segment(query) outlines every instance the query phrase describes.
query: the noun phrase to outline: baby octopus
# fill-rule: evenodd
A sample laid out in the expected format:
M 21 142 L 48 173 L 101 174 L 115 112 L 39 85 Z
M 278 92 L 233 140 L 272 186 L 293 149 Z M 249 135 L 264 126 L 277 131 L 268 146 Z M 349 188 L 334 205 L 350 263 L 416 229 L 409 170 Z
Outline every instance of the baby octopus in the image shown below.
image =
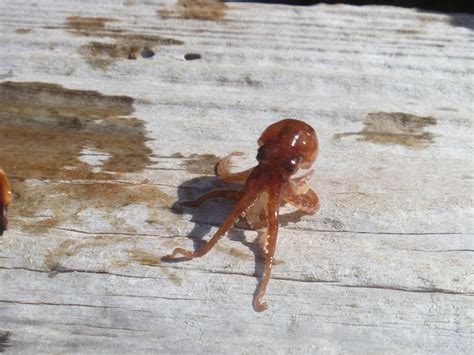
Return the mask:
M 263 260 L 263 273 L 253 301 L 253 306 L 256 311 L 261 312 L 267 309 L 266 303 L 261 303 L 269 280 L 273 262 L 278 230 L 279 208 L 281 203 L 288 203 L 309 214 L 315 213 L 319 208 L 319 200 L 315 192 L 308 188 L 306 181 L 314 174 L 312 170 L 299 177 L 291 177 L 301 169 L 309 169 L 314 162 L 318 153 L 318 140 L 314 129 L 305 122 L 293 119 L 285 119 L 268 126 L 258 140 L 259 147 L 257 157 L 258 165 L 250 169 L 237 173 L 231 173 L 228 168 L 230 159 L 234 156 L 241 156 L 242 152 L 233 152 L 216 164 L 216 175 L 228 182 L 236 183 L 240 182 L 245 184 L 241 190 L 221 190 L 209 192 L 196 200 L 182 203 L 186 206 L 197 206 L 209 199 L 221 197 L 239 201 L 211 239 L 206 243 L 193 252 L 178 247 L 170 254 L 164 257 L 165 260 L 182 259 L 189 259 L 205 255 L 233 225 L 241 217 L 245 217 L 249 225 L 254 228 L 267 227 L 260 234 L 258 245 L 258 251 Z
M 11 193 L 9 183 L 4 171 L 0 168 L 0 237 L 7 228 L 8 219 L 7 218 L 7 209 L 10 202 L 11 197 Z

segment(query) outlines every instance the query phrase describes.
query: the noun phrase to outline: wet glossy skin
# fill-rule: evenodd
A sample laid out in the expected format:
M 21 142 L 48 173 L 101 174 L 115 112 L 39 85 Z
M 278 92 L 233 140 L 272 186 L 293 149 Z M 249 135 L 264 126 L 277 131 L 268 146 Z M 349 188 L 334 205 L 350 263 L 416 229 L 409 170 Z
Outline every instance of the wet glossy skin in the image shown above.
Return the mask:
M 187 206 L 196 206 L 209 199 L 223 197 L 238 201 L 237 204 L 212 238 L 204 245 L 193 252 L 181 248 L 177 248 L 163 259 L 167 260 L 196 258 L 205 255 L 233 225 L 237 219 L 244 217 L 251 226 L 256 228 L 266 226 L 259 239 L 259 252 L 264 262 L 263 274 L 253 302 L 254 309 L 259 312 L 266 310 L 267 306 L 262 300 L 269 280 L 272 266 L 274 262 L 274 255 L 278 231 L 279 205 L 284 202 L 289 203 L 295 207 L 310 214 L 315 213 L 319 208 L 319 200 L 315 192 L 307 187 L 306 182 L 312 175 L 312 170 L 297 178 L 291 178 L 300 168 L 309 169 L 314 162 L 318 152 L 318 142 L 316 134 L 313 128 L 304 122 L 292 119 L 285 119 L 269 126 L 263 133 L 258 141 L 259 147 L 257 156 L 258 166 L 239 173 L 230 173 L 228 167 L 231 157 L 243 154 L 239 152 L 234 152 L 220 161 L 216 166 L 216 174 L 227 182 L 246 182 L 241 190 L 221 190 L 208 193 L 194 201 L 182 203 Z
M 11 193 L 9 183 L 4 171 L 0 168 L 0 237 L 7 228 L 8 221 L 7 216 L 7 209 L 11 199 Z

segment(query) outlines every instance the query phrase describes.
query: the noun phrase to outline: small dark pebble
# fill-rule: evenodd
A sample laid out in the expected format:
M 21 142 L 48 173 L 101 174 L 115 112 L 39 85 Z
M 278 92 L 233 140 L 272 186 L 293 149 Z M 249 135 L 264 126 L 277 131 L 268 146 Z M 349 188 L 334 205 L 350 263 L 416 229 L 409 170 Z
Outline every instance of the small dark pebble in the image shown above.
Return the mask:
M 188 53 L 184 55 L 184 59 L 188 61 L 193 60 L 197 60 L 202 58 L 202 56 L 200 54 L 196 53 Z
M 141 56 L 144 58 L 150 58 L 154 56 L 155 54 L 155 52 L 154 51 L 150 49 L 145 47 L 141 52 Z

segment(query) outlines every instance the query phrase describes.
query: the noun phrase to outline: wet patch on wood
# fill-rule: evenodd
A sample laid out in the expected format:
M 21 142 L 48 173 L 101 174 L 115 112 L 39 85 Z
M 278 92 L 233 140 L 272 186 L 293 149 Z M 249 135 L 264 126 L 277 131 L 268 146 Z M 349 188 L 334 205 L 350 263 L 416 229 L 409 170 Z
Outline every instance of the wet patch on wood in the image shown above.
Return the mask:
M 67 89 L 60 85 L 37 82 L 7 82 L 0 83 L 0 136 L 3 168 L 13 175 L 24 178 L 50 179 L 110 177 L 110 172 L 131 172 L 140 171 L 150 164 L 151 151 L 146 145 L 144 122 L 131 116 L 134 111 L 132 98 L 127 96 L 112 96 L 104 95 L 96 91 Z M 107 155 L 107 159 L 103 162 L 101 172 L 80 161 L 81 152 L 84 148 L 93 148 Z
M 155 209 L 157 205 L 170 207 L 175 200 L 155 186 L 144 183 L 132 184 L 119 180 L 127 173 L 140 172 L 151 163 L 151 151 L 146 144 L 147 139 L 143 121 L 131 116 L 134 111 L 132 98 L 127 96 L 108 96 L 95 91 L 71 90 L 55 84 L 32 82 L 23 83 L 13 82 L 2 82 L 0 86 L 0 152 L 3 168 L 11 178 L 13 195 L 11 210 L 12 217 L 21 217 L 23 227 L 39 232 L 61 223 L 72 223 L 81 218 L 80 213 L 91 208 L 110 211 L 134 204 L 144 204 Z M 125 222 L 116 219 L 108 222 L 118 224 L 123 228 L 133 228 Z
M 251 251 L 245 252 L 239 250 L 233 247 L 227 247 L 217 244 L 214 248 L 218 251 L 229 255 L 244 261 L 253 261 L 255 258 Z
M 220 0 L 177 0 L 176 4 L 172 7 L 157 10 L 158 15 L 163 18 L 178 18 L 185 19 L 208 20 L 221 20 L 225 17 L 227 9 L 228 8 L 224 1 Z
M 65 23 L 65 27 L 75 34 L 80 34 L 88 36 L 92 35 L 96 33 L 100 30 L 104 30 L 106 26 L 106 23 L 117 22 L 117 20 L 109 18 L 97 17 L 89 17 L 71 16 L 66 19 Z
M 15 33 L 20 34 L 27 34 L 33 31 L 31 30 L 33 29 L 23 28 L 19 28 L 15 30 Z
M 214 175 L 215 171 L 215 167 L 220 158 L 213 154 L 192 154 L 185 158 L 185 160 L 180 165 L 185 168 L 188 172 L 195 174 L 210 175 Z
M 415 148 L 422 148 L 433 142 L 435 135 L 432 133 L 424 131 L 427 126 L 436 124 L 437 120 L 431 116 L 423 117 L 405 113 L 397 112 L 388 113 L 386 112 L 380 112 L 376 113 L 369 113 L 364 120 L 364 128 L 358 132 L 335 133 L 333 137 L 335 139 L 353 135 L 358 136 L 360 141 L 368 141 L 380 144 L 396 144 L 403 145 Z
M 152 34 L 132 33 L 117 27 L 109 26 L 120 21 L 115 19 L 99 17 L 87 17 L 71 16 L 66 19 L 63 27 L 49 27 L 46 29 L 65 29 L 71 34 L 78 36 L 101 38 L 108 38 L 115 42 L 104 42 L 95 40 L 81 46 L 78 51 L 92 68 L 96 69 L 107 70 L 111 64 L 118 60 L 122 60 L 144 58 L 151 58 L 155 54 L 157 46 L 181 45 L 185 42 L 176 39 Z
M 157 256 L 140 249 L 135 248 L 128 251 L 130 258 L 130 262 L 137 262 L 142 265 L 151 266 L 155 266 L 159 267 L 165 276 L 172 282 L 177 285 L 181 285 L 183 279 L 174 272 L 169 269 L 169 264 L 166 265 L 161 263 L 161 256 Z
M 97 237 L 83 241 L 72 239 L 67 239 L 60 243 L 59 246 L 52 250 L 49 250 L 44 257 L 43 261 L 47 269 L 51 272 L 47 275 L 51 278 L 63 272 L 69 272 L 68 268 L 64 266 L 66 259 L 77 255 L 83 251 L 89 249 L 97 252 L 98 249 L 116 243 L 123 238 L 118 237 L 98 236 Z M 110 261 L 110 258 L 106 259 Z
M 52 278 L 62 273 L 74 271 L 74 268 L 67 267 L 68 264 L 77 264 L 78 259 L 83 260 L 87 258 L 97 264 L 98 272 L 110 272 L 111 269 L 128 267 L 135 262 L 147 266 L 157 266 L 166 278 L 176 285 L 181 285 L 182 279 L 166 265 L 161 263 L 161 256 L 157 256 L 138 248 L 124 249 L 124 243 L 134 243 L 133 238 L 116 236 L 97 236 L 92 238 L 86 238 L 86 241 L 71 239 L 66 239 L 55 248 L 47 252 L 43 261 L 45 266 L 49 271 L 48 277 Z

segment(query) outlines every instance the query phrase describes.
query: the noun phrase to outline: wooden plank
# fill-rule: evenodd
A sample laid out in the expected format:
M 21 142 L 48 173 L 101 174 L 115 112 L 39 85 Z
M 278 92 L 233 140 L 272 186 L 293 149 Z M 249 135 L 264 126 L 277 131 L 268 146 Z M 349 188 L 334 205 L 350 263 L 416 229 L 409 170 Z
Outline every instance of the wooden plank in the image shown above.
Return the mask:
M 1 2 L 0 7 L 0 165 L 10 176 L 13 193 L 9 229 L 0 239 L 0 352 L 166 352 L 272 353 L 371 352 L 472 353 L 474 306 L 472 139 L 474 48 L 471 15 L 442 15 L 392 7 L 328 5 L 306 7 L 199 1 L 81 1 Z M 211 175 L 216 160 L 235 150 L 245 151 L 247 157 L 235 160 L 235 170 L 253 166 L 257 139 L 266 126 L 286 116 L 305 120 L 317 130 L 322 149 L 310 185 L 321 197 L 321 211 L 309 217 L 284 207 L 277 249 L 277 260 L 267 292 L 268 311 L 258 314 L 251 307 L 260 265 L 256 262 L 255 231 L 235 227 L 208 256 L 183 263 L 164 263 L 159 260 L 178 246 L 192 248 L 215 231 L 232 207 L 232 203 L 217 200 L 196 208 L 182 208 L 177 202 L 226 185 Z

